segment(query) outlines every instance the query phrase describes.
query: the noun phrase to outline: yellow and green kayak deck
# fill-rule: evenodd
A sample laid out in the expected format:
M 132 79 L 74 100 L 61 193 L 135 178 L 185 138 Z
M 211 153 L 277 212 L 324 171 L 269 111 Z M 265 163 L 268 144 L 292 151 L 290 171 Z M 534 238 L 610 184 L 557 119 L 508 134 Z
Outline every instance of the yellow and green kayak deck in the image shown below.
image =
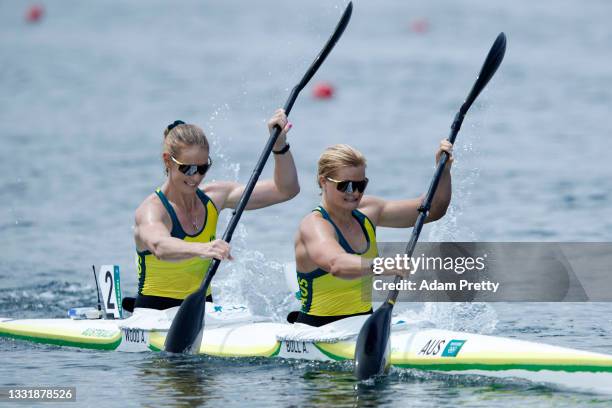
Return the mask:
M 608 355 L 513 339 L 436 329 L 413 330 L 406 324 L 393 325 L 390 361 L 393 366 L 418 369 L 451 371 L 472 370 L 500 371 L 517 369 L 531 371 L 546 370 L 572 372 L 612 372 L 612 356 Z M 321 336 L 318 340 L 312 336 L 313 328 L 304 326 L 304 333 L 310 333 L 301 339 L 299 327 L 303 326 L 271 322 L 261 322 L 229 321 L 225 324 L 216 321 L 207 325 L 200 350 L 201 354 L 224 357 L 275 357 L 330 361 L 353 359 L 356 336 L 346 336 L 347 321 L 343 323 L 344 337 L 334 338 L 333 324 L 320 328 Z M 158 325 L 142 324 L 142 318 L 130 326 L 130 320 L 12 319 L 0 319 L 0 336 L 16 339 L 56 345 L 92 349 L 131 352 L 154 351 L 162 350 L 167 329 L 171 320 Z M 351 318 L 354 322 L 354 333 L 358 332 L 364 317 Z M 293 335 L 283 337 L 289 328 Z

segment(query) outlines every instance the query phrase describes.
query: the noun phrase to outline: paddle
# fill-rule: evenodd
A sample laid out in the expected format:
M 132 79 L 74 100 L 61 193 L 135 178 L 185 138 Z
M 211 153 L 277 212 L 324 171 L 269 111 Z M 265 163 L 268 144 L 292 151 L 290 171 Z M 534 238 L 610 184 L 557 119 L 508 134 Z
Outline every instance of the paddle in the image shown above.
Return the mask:
M 367 379 L 383 373 L 387 366 L 390 349 L 389 339 L 391 328 L 391 319 L 393 307 L 398 295 L 398 290 L 389 291 L 386 301 L 366 320 L 360 331 L 355 350 L 355 359 L 354 374 L 360 380 Z M 476 81 L 468 96 L 456 115 L 451 126 L 451 131 L 448 140 L 453 144 L 460 129 L 466 113 L 497 70 L 503 59 L 506 47 L 506 38 L 503 32 L 497 37 L 488 54 Z M 415 224 L 411 237 L 406 249 L 406 254 L 411 257 L 428 213 L 445 165 L 449 157 L 447 153 L 443 152 L 424 200 L 419 209 L 420 213 Z M 397 275 L 394 280 L 397 285 L 403 278 Z
M 221 261 L 214 259 L 210 266 L 204 279 L 199 289 L 185 298 L 175 316 L 166 338 L 164 350 L 169 352 L 180 353 L 191 350 L 195 344 L 198 349 L 203 333 L 205 309 L 205 295 L 212 279 Z M 300 92 L 307 84 L 317 71 L 342 35 L 349 22 L 352 12 L 352 2 L 349 2 L 333 33 L 323 48 L 314 60 L 300 81 L 292 90 L 284 106 L 285 114 L 289 114 Z M 235 229 L 246 205 L 276 141 L 282 130 L 277 126 L 268 140 L 252 174 L 238 203 L 228 226 L 223 236 L 223 241 L 230 242 Z

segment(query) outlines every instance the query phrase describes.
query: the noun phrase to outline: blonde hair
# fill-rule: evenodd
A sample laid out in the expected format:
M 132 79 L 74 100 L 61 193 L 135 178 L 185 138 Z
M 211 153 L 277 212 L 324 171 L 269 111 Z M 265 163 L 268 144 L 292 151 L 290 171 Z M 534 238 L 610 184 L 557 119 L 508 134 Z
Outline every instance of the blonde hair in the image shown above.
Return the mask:
M 164 130 L 164 139 L 162 149 L 163 153 L 167 153 L 174 157 L 178 155 L 183 148 L 193 146 L 199 146 L 209 151 L 209 143 L 202 129 L 195 125 L 190 124 L 186 124 L 181 121 L 176 121 Z
M 366 160 L 364 155 L 356 149 L 346 144 L 336 144 L 325 149 L 321 155 L 318 162 L 318 167 L 317 182 L 321 188 L 319 177 L 328 177 L 332 178 L 340 168 L 347 167 L 353 167 L 366 166 Z

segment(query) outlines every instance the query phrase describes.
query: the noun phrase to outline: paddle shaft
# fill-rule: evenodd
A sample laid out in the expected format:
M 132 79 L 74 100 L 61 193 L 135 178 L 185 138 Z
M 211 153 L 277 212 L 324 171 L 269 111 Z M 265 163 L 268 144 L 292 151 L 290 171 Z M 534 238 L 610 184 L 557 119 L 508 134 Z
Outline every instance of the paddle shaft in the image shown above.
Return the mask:
M 412 257 L 423 226 L 430 210 L 433 199 L 446 164 L 448 160 L 449 156 L 447 152 L 442 153 L 425 197 L 420 207 L 418 208 L 419 214 L 415 223 L 411 237 L 405 251 L 408 257 Z M 451 127 L 451 133 L 447 140 L 453 144 L 465 115 L 458 113 Z M 389 292 L 386 301 L 392 305 L 394 304 L 397 298 L 399 291 L 397 288 Z M 396 286 L 403 278 L 397 275 L 394 280 Z
M 389 292 L 386 300 L 364 323 L 360 331 L 355 348 L 355 362 L 354 373 L 359 380 L 367 379 L 383 373 L 387 366 L 390 354 L 390 346 L 389 339 L 391 331 L 391 321 L 392 313 L 399 291 L 395 290 Z M 500 33 L 496 39 L 487 56 L 479 74 L 470 92 L 455 117 L 451 126 L 451 130 L 448 141 L 454 144 L 457 135 L 467 112 L 480 93 L 492 77 L 503 60 L 506 47 L 506 39 L 504 33 Z M 442 152 L 431 182 L 422 204 L 418 209 L 419 213 L 409 242 L 405 252 L 411 258 L 420 234 L 430 209 L 437 188 L 449 156 L 447 152 Z M 403 278 L 397 275 L 394 280 L 397 285 Z
M 329 54 L 337 41 L 343 33 L 350 19 L 352 12 L 352 2 L 349 2 L 334 32 L 306 72 L 300 81 L 291 91 L 285 103 L 284 108 L 286 115 L 288 116 L 301 90 L 305 87 Z M 279 126 L 275 126 L 272 134 L 268 140 L 254 170 L 234 211 L 230 222 L 223 235 L 222 239 L 229 243 L 231 239 L 252 192 L 266 163 L 272 149 L 282 130 Z M 221 262 L 221 261 L 215 258 L 209 267 L 205 278 L 200 287 L 199 291 L 205 293 Z
M 194 345 L 199 344 L 198 339 L 202 339 L 203 334 L 205 311 L 205 295 L 220 264 L 220 260 L 214 259 L 210 264 L 205 277 L 198 289 L 184 299 L 172 322 L 165 341 L 165 350 L 171 352 L 184 352 L 189 349 L 193 351 Z M 284 106 L 286 116 L 289 114 L 300 92 L 315 74 L 342 35 L 350 19 L 352 12 L 352 2 L 349 2 L 333 33 L 323 48 L 314 60 L 300 81 L 292 90 Z M 268 140 L 253 172 L 233 213 L 231 220 L 223 235 L 223 240 L 229 243 L 261 173 L 282 130 L 279 126 L 275 126 Z
M 461 127 L 466 114 L 480 93 L 492 77 L 501 63 L 505 54 L 506 42 L 505 33 L 500 33 L 496 39 L 487 56 L 478 77 L 466 99 L 455 116 L 450 128 L 450 134 L 447 140 L 453 145 Z M 418 210 L 420 214 L 417 218 L 411 237 L 405 252 L 411 258 L 414 251 L 423 226 L 429 212 L 436 191 L 447 161 L 449 157 L 448 153 L 442 152 L 441 156 L 423 202 Z M 399 291 L 396 289 L 389 292 L 386 301 L 393 306 L 398 296 Z M 402 276 L 396 276 L 394 280 L 396 284 L 402 280 Z
M 267 142 L 254 169 L 242 195 L 234 211 L 228 226 L 223 235 L 222 239 L 229 243 L 237 226 L 241 216 L 246 206 L 254 188 L 263 170 L 271 152 L 282 130 L 279 126 L 275 126 L 272 133 Z M 214 258 L 207 272 L 206 277 L 202 283 L 199 291 L 206 293 L 212 279 L 216 273 L 221 261 Z M 284 109 L 287 116 L 288 116 L 295 101 L 301 89 L 296 86 L 292 91 L 288 99 L 285 104 Z

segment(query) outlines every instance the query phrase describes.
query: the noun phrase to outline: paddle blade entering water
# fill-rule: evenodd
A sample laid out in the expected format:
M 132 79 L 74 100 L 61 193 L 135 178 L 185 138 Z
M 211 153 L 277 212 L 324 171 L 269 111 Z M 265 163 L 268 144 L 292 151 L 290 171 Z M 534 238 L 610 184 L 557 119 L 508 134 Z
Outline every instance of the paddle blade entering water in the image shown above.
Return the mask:
M 203 299 L 203 292 L 199 290 L 186 297 L 174 318 L 165 340 L 164 350 L 173 353 L 182 353 L 191 351 L 191 349 L 199 349 L 201 336 L 204 326 L 205 301 Z
M 386 302 L 373 313 L 366 321 L 362 327 L 358 337 L 355 352 L 355 360 L 354 373 L 358 380 L 364 380 L 383 373 L 387 368 L 389 361 L 390 344 L 389 344 L 392 310 L 392 305 Z

